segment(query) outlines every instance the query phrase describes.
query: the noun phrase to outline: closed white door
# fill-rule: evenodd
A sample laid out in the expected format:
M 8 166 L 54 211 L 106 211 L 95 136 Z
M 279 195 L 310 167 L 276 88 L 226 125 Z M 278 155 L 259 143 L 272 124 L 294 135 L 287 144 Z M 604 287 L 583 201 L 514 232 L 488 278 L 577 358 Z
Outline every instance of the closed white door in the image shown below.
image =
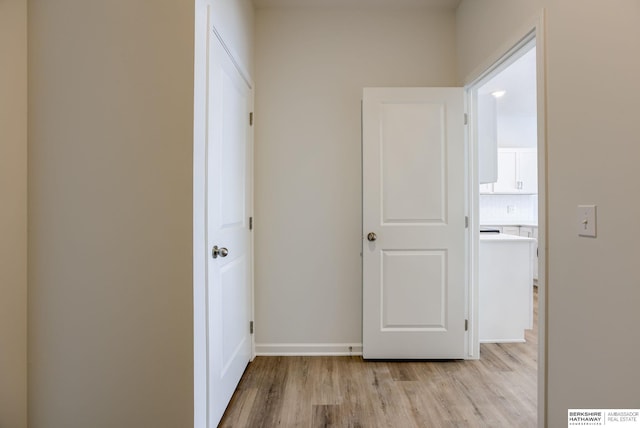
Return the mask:
M 209 65 L 208 94 L 206 192 L 207 275 L 208 375 L 208 426 L 216 427 L 251 357 L 250 315 L 251 304 L 250 195 L 250 150 L 249 113 L 251 104 L 250 89 L 215 34 L 209 29 Z
M 435 359 L 464 358 L 465 324 L 465 155 L 463 123 L 463 90 L 459 88 L 366 88 L 363 97 L 363 356 L 370 359 L 381 358 Z

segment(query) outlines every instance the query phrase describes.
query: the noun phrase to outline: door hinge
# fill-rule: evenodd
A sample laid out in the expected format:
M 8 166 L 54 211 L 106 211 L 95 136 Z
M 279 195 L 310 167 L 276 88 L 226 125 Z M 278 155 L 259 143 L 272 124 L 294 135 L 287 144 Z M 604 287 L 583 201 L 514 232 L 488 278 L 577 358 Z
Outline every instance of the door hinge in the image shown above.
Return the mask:
M 251 127 L 253 124 L 253 114 L 254 116 L 253 112 L 250 112 L 249 115 L 249 123 Z
M 464 125 L 467 125 L 468 123 L 468 114 L 466 113 L 464 113 Z
M 249 230 L 252 230 L 253 228 L 253 217 L 250 217 L 249 220 Z
M 468 321 L 466 318 L 464 323 L 465 331 L 468 331 Z
M 254 332 L 254 322 L 252 321 L 250 321 L 249 326 L 250 334 L 253 334 Z
M 469 226 L 469 217 L 467 216 L 465 216 L 465 228 L 468 228 Z

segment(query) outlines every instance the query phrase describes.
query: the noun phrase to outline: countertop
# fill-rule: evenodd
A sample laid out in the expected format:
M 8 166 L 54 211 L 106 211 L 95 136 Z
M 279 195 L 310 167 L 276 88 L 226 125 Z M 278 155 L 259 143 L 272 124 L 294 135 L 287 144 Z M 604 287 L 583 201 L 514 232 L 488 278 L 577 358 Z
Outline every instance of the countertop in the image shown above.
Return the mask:
M 488 221 L 490 222 L 484 221 L 480 222 L 480 227 L 488 227 L 495 226 L 493 227 L 506 226 L 517 226 L 534 227 L 538 227 L 538 224 L 536 222 L 528 221 L 520 221 L 506 220 L 504 221 Z
M 499 233 L 480 233 L 480 241 L 487 242 L 508 242 L 506 241 L 515 242 L 535 242 L 537 241 L 533 238 L 524 237 Z

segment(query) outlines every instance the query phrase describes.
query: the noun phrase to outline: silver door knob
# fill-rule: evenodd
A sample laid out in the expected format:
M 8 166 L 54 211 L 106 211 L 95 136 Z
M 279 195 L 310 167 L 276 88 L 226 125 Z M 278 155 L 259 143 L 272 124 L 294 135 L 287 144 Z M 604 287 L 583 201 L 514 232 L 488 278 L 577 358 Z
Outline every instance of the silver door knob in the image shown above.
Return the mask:
M 371 232 L 367 234 L 367 237 L 368 241 L 372 242 L 376 240 L 377 239 L 377 235 L 375 233 Z
M 212 256 L 214 259 L 218 257 L 218 256 L 222 257 L 226 257 L 227 256 L 229 252 L 227 248 L 222 247 L 222 248 L 217 247 L 219 246 L 214 246 L 212 250 Z

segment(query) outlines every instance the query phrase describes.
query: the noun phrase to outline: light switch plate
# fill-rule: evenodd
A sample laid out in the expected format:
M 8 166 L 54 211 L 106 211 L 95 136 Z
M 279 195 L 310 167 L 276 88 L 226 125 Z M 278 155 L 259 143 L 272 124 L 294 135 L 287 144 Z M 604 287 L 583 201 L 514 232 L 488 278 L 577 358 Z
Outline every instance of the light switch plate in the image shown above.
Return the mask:
M 596 225 L 597 227 L 596 218 L 596 205 L 579 205 L 577 208 L 577 221 L 578 235 L 585 237 L 596 237 Z

